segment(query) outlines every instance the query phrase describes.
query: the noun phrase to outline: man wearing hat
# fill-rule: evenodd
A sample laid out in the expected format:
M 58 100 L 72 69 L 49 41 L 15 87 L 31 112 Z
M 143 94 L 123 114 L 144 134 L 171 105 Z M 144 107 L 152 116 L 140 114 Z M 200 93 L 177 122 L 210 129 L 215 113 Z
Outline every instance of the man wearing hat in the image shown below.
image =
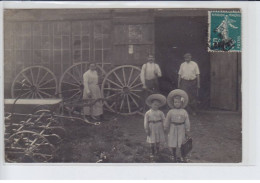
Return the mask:
M 143 85 L 143 88 L 149 90 L 154 93 L 158 92 L 159 88 L 158 83 L 158 77 L 161 77 L 161 71 L 159 65 L 154 62 L 154 57 L 151 55 L 149 55 L 148 58 L 148 62 L 142 66 L 142 68 L 140 76 L 141 81 Z
M 192 58 L 190 53 L 186 53 L 184 56 L 184 58 L 185 62 L 182 63 L 179 70 L 178 75 L 179 73 L 178 82 L 178 88 L 179 88 L 187 92 L 190 100 L 189 106 L 189 110 L 191 111 L 193 115 L 196 115 L 195 111 L 197 106 L 197 92 L 200 87 L 200 73 L 199 68 L 196 62 L 192 61 L 191 58 Z

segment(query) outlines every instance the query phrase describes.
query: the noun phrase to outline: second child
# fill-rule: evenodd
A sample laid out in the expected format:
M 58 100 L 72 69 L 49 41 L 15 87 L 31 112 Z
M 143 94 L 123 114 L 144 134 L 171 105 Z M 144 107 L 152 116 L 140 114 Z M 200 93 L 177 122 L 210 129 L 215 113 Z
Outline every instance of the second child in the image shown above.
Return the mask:
M 188 96 L 186 92 L 182 90 L 178 89 L 177 89 L 170 92 L 167 98 L 167 102 L 170 108 L 172 108 L 167 114 L 164 126 L 164 130 L 168 133 L 168 146 L 171 150 L 172 153 L 171 158 L 175 163 L 177 161 L 176 152 L 177 149 L 181 150 L 181 145 L 185 142 L 186 138 L 186 136 L 189 136 L 190 127 L 190 123 L 189 116 L 187 112 L 184 108 L 187 106 L 188 102 Z M 182 152 L 181 155 L 181 160 L 182 162 L 186 162 L 186 158 L 184 154 Z

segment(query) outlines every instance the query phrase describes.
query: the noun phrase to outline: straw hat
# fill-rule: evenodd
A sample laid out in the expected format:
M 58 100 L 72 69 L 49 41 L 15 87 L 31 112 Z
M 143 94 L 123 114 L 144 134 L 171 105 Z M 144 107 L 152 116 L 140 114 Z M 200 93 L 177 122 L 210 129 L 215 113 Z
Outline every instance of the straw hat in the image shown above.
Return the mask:
M 174 103 L 173 99 L 175 96 L 179 96 L 182 97 L 183 101 L 184 99 L 182 106 L 182 108 L 185 108 L 187 106 L 189 98 L 188 97 L 187 93 L 183 90 L 179 89 L 174 89 L 176 90 L 171 91 L 168 96 L 167 98 L 167 102 L 169 106 L 169 107 L 174 108 Z
M 147 105 L 150 106 L 152 105 L 153 100 L 157 100 L 161 102 L 160 103 L 159 107 L 161 107 L 165 105 L 166 103 L 166 97 L 160 94 L 151 94 L 151 95 L 147 97 L 146 102 Z

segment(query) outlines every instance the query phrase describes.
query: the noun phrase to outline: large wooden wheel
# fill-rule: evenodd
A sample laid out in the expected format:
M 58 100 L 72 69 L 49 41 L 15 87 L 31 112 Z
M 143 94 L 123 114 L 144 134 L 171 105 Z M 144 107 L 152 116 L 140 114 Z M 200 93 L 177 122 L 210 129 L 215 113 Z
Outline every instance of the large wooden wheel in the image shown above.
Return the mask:
M 81 99 L 83 94 L 84 85 L 83 84 L 83 75 L 89 68 L 89 64 L 91 63 L 85 62 L 81 62 L 83 63 L 78 63 L 73 65 L 66 70 L 61 77 L 59 85 L 59 92 L 61 97 L 64 98 L 77 99 Z M 96 66 L 100 82 L 103 79 L 105 75 L 105 71 L 103 70 L 101 66 L 98 65 Z
M 134 114 L 142 109 L 142 105 L 143 101 L 142 96 L 142 84 L 140 78 L 140 74 L 141 70 L 138 67 L 130 65 L 126 65 L 122 66 L 119 66 L 110 71 L 106 76 L 103 81 L 101 91 L 102 95 L 105 99 L 105 104 L 108 109 L 114 112 L 127 115 L 130 114 Z
M 9 137 L 6 143 L 5 153 L 6 159 L 9 162 L 18 162 L 16 163 L 23 162 L 47 162 L 53 158 L 54 157 L 55 149 L 53 145 L 49 143 L 49 142 L 44 136 L 34 132 L 30 131 L 21 131 L 14 134 Z
M 15 78 L 12 84 L 11 91 L 12 98 L 16 98 L 20 96 L 20 98 L 27 98 L 31 99 L 44 98 L 52 98 L 57 92 L 57 80 L 53 72 L 48 69 L 48 68 L 41 66 L 32 66 L 22 70 Z

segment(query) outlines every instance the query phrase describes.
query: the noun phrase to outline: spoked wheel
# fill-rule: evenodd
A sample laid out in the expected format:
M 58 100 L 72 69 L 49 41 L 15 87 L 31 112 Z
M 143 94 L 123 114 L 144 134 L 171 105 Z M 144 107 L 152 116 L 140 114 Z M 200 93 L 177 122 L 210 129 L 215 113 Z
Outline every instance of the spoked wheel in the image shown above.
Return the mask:
M 37 133 L 30 131 L 20 131 L 10 136 L 6 144 L 5 154 L 7 163 L 8 162 L 18 162 L 16 163 L 22 162 L 26 163 L 27 162 L 47 162 L 54 158 L 55 149 L 53 145 L 49 143 L 49 141 L 43 136 Z
M 36 99 L 39 98 L 53 98 L 54 96 L 57 92 L 57 80 L 55 75 L 48 68 L 41 66 L 33 66 L 26 68 L 19 73 L 15 78 L 12 84 L 11 91 L 12 97 L 16 99 L 19 95 L 21 99 L 22 98 Z
M 83 75 L 89 68 L 89 63 L 85 62 L 81 63 L 78 63 L 73 65 L 66 70 L 61 77 L 59 85 L 59 94 L 60 92 L 62 98 L 69 99 L 67 98 L 74 99 L 81 99 L 83 95 L 83 91 L 84 87 L 83 82 Z M 101 66 L 97 65 L 97 70 L 100 82 L 101 80 L 105 75 L 106 74 L 105 72 L 102 68 Z
M 142 109 L 142 84 L 140 78 L 140 74 L 141 70 L 137 66 L 126 65 L 124 66 L 119 66 L 110 71 L 106 76 L 103 81 L 101 91 L 102 95 L 105 99 L 105 104 L 108 109 L 114 112 L 126 115 L 130 114 L 134 114 Z

